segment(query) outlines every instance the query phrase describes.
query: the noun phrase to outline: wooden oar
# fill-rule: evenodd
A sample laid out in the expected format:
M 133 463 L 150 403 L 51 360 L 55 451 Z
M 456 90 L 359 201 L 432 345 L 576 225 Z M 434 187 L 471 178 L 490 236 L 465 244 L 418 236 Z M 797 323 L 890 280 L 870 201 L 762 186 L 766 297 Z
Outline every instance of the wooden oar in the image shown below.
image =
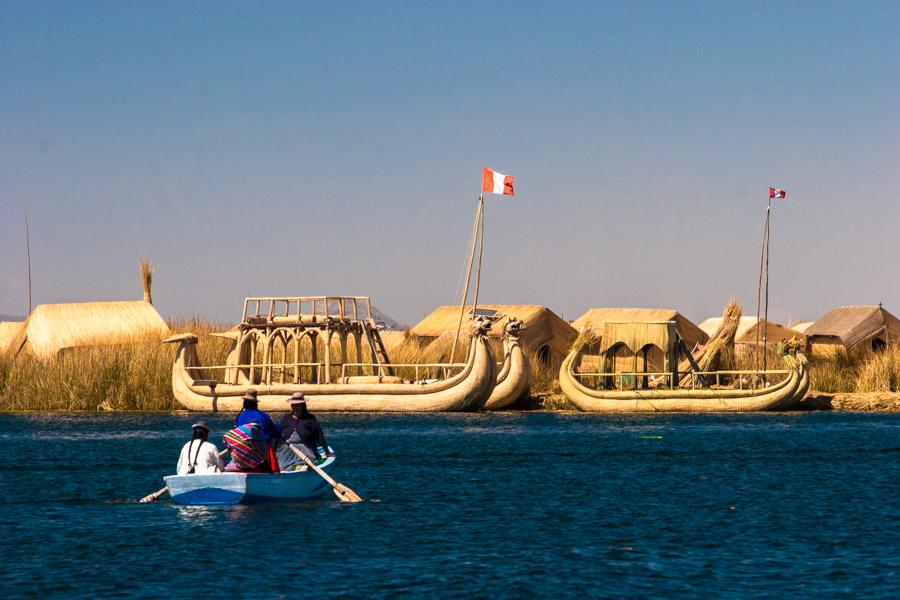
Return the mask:
M 168 492 L 168 486 L 164 486 L 163 488 L 140 499 L 139 503 L 145 503 L 154 502 L 158 500 L 161 496 Z M 219 456 L 222 457 L 230 451 L 226 449 L 219 452 Z
M 351 489 L 345 485 L 337 482 L 332 478 L 301 451 L 296 448 L 294 444 L 288 444 L 292 451 L 327 482 L 331 485 L 336 496 L 343 502 L 351 502 L 349 503 L 361 502 L 363 499 Z

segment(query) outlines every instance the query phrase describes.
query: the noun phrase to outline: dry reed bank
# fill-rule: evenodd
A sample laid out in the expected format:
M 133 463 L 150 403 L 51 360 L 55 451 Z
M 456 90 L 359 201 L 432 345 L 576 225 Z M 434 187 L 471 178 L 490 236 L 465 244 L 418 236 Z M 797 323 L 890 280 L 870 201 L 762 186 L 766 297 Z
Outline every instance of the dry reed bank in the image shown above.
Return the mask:
M 171 393 L 171 368 L 175 347 L 161 343 L 158 337 L 134 339 L 116 346 L 78 349 L 65 352 L 57 359 L 45 361 L 29 356 L 0 356 L 0 410 L 180 410 Z M 839 352 L 832 357 L 811 359 L 810 366 L 812 385 L 808 407 L 853 410 L 900 410 L 900 346 L 882 352 Z M 557 378 L 558 364 L 545 365 L 532 359 L 533 385 L 530 396 L 521 400 L 515 408 L 563 410 L 572 408 L 560 393 Z M 193 332 L 199 336 L 199 350 L 203 364 L 224 364 L 231 342 L 209 335 L 227 327 L 199 319 L 170 323 L 174 332 Z M 390 352 L 394 363 L 447 361 L 449 348 L 431 347 L 425 349 L 411 337 Z M 769 359 L 770 368 L 779 361 L 773 354 Z M 464 347 L 457 350 L 457 362 L 465 351 Z M 498 343 L 494 350 L 501 356 Z

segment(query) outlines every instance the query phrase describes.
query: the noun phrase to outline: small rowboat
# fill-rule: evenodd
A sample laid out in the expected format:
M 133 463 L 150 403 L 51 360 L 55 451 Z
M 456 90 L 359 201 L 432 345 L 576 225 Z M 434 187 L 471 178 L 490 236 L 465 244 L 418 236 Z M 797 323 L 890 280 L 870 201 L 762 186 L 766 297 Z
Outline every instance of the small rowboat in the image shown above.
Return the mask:
M 210 474 L 180 475 L 172 475 L 164 478 L 173 501 L 185 505 L 228 505 L 267 502 L 312 500 L 320 498 L 332 489 L 330 485 L 316 472 L 305 469 L 274 474 L 270 473 L 252 473 L 230 472 Z M 318 466 L 327 472 L 334 462 L 336 457 L 331 456 Z

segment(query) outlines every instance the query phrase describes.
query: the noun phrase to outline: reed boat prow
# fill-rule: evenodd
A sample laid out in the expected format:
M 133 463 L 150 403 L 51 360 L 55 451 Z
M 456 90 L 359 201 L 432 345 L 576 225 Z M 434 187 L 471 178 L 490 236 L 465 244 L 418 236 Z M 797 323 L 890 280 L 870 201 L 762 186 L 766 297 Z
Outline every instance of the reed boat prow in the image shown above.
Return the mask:
M 191 334 L 172 336 L 167 342 L 178 343 L 172 373 L 173 393 L 177 401 L 191 411 L 239 411 L 242 405 L 241 397 L 251 388 L 257 389 L 260 406 L 263 410 L 284 410 L 288 399 L 295 391 L 304 393 L 311 411 L 413 412 L 475 411 L 483 407 L 495 385 L 497 373 L 496 359 L 487 338 L 490 321 L 476 320 L 473 324 L 468 354 L 465 363 L 440 365 L 398 365 L 390 362 L 378 340 L 373 320 L 365 319 L 353 318 L 309 318 L 299 313 L 290 318 L 262 318 L 255 313 L 248 317 L 245 300 L 245 315 L 240 335 L 229 356 L 229 364 L 205 368 L 200 362 L 197 350 L 197 337 Z M 273 363 L 276 344 L 302 340 L 309 335 L 326 338 L 324 360 L 314 363 L 303 363 L 297 360 Z M 371 343 L 373 362 L 368 364 L 346 362 L 346 346 L 355 337 L 358 346 L 363 338 Z M 262 364 L 242 363 L 240 350 L 245 341 L 255 351 L 258 344 L 264 345 L 266 359 Z M 394 372 L 403 369 L 417 374 L 426 367 L 430 373 L 441 372 L 445 377 L 436 379 L 401 379 Z M 332 336 L 341 343 L 340 357 L 332 363 L 330 346 Z M 302 298 L 278 298 L 278 302 L 307 301 Z M 313 374 L 306 377 L 304 369 Z M 351 297 L 334 297 L 340 300 Z
M 516 319 L 510 319 L 505 326 L 503 341 L 504 359 L 497 377 L 496 385 L 484 406 L 485 410 L 496 410 L 508 407 L 525 394 L 530 387 L 532 373 L 528 358 L 520 342 L 519 337 L 525 327 L 524 323 Z
M 808 390 L 810 384 L 806 358 L 800 353 L 782 355 L 785 369 L 756 372 L 727 372 L 732 376 L 739 373 L 738 378 L 755 375 L 765 378 L 784 376 L 781 380 L 770 385 L 731 389 L 701 387 L 697 388 L 612 390 L 592 388 L 579 381 L 579 377 L 585 375 L 575 372 L 575 364 L 584 348 L 573 348 L 560 367 L 559 380 L 561 391 L 577 409 L 586 412 L 715 412 L 760 411 L 785 409 L 799 402 Z M 705 373 L 709 378 L 717 373 Z

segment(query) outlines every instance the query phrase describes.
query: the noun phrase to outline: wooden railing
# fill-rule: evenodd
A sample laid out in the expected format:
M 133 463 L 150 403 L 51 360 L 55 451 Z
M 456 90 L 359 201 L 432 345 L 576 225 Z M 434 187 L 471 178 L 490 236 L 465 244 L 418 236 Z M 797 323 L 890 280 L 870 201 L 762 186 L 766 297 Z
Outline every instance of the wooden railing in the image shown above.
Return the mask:
M 274 317 L 293 317 L 314 316 L 324 318 L 330 317 L 336 319 L 368 320 L 372 319 L 371 302 L 369 296 L 266 296 L 245 298 L 244 303 L 242 321 L 246 321 L 250 317 L 265 317 L 270 320 Z M 332 306 L 338 309 L 333 311 Z

